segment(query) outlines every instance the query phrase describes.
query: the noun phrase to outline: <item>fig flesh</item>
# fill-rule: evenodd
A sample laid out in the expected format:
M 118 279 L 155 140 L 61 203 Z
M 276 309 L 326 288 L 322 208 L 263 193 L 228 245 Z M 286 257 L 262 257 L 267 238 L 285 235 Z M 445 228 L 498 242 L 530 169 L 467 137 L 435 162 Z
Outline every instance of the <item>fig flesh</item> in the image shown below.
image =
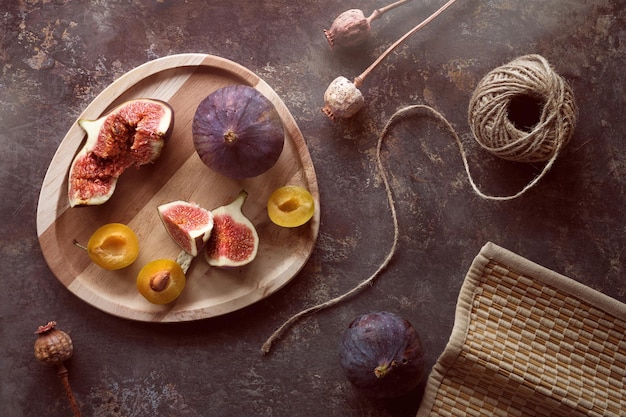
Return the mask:
M 340 339 L 339 348 L 340 365 L 349 381 L 364 394 L 372 398 L 391 398 L 403 396 L 414 390 L 425 375 L 424 356 L 420 340 L 415 330 L 407 320 L 394 313 L 380 311 L 361 315 L 354 319 L 343 333 Z
M 246 191 L 241 191 L 235 200 L 229 204 L 218 208 L 212 211 L 214 222 L 213 230 L 204 250 L 205 259 L 209 265 L 219 267 L 238 267 L 250 263 L 256 256 L 259 244 L 258 234 L 253 224 L 242 212 L 242 207 L 248 195 Z
M 198 106 L 192 124 L 192 133 L 195 149 L 205 165 L 217 172 L 230 178 L 240 179 L 255 177 L 265 172 L 275 165 L 281 154 L 284 146 L 284 130 L 280 116 L 271 101 L 254 88 L 244 85 L 231 85 L 217 90 L 205 98 Z
M 124 102 L 97 120 L 79 120 L 78 123 L 88 135 L 84 145 L 74 158 L 69 171 L 68 188 L 69 203 L 71 207 L 83 205 L 100 205 L 109 200 L 115 189 L 119 176 L 128 168 L 132 166 L 137 167 L 154 161 L 160 156 L 163 146 L 171 134 L 174 119 L 173 110 L 169 104 L 160 100 L 143 98 Z
M 166 204 L 160 205 L 157 209 L 162 222 L 171 238 L 178 244 L 178 246 L 190 255 L 194 257 L 201 251 L 209 237 L 213 228 L 213 213 L 194 203 L 178 200 Z

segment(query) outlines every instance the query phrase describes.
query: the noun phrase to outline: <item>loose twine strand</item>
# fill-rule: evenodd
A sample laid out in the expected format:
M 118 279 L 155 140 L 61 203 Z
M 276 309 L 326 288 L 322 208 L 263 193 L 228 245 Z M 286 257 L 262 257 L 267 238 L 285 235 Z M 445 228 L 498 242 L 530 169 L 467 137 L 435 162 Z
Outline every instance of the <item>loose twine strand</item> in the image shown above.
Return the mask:
M 520 162 L 547 162 L 541 173 L 516 194 L 507 196 L 494 196 L 483 193 L 476 184 L 471 174 L 465 148 L 455 129 L 442 113 L 429 106 L 420 104 L 406 106 L 396 111 L 386 123 L 377 141 L 376 158 L 377 166 L 384 184 L 393 222 L 394 234 L 391 248 L 381 264 L 372 275 L 344 294 L 296 313 L 275 330 L 261 348 L 262 354 L 268 354 L 273 344 L 296 322 L 305 316 L 335 305 L 359 292 L 372 284 L 388 265 L 395 253 L 399 237 L 399 228 L 393 196 L 381 157 L 381 151 L 384 140 L 392 126 L 401 119 L 425 111 L 435 117 L 451 133 L 459 147 L 464 167 L 474 192 L 482 198 L 490 200 L 509 200 L 517 198 L 536 185 L 550 169 L 562 149 L 573 133 L 578 113 L 571 88 L 559 75 L 554 72 L 547 61 L 539 55 L 525 55 L 488 73 L 478 85 L 470 100 L 468 122 L 476 140 L 484 149 L 503 159 Z M 511 100 L 521 96 L 533 97 L 543 102 L 540 120 L 529 132 L 519 130 L 509 118 L 509 107 Z
M 400 115 L 397 111 L 387 122 L 378 138 L 376 153 L 376 158 L 377 166 L 386 190 L 388 204 L 390 209 L 393 225 L 394 233 L 391 248 L 383 261 L 372 275 L 348 291 L 341 295 L 329 300 L 301 311 L 292 316 L 277 329 L 273 333 L 262 346 L 261 350 L 263 354 L 268 354 L 274 342 L 280 338 L 284 332 L 290 328 L 295 322 L 308 315 L 321 310 L 335 305 L 359 292 L 365 288 L 372 285 L 374 281 L 388 265 L 392 258 L 395 252 L 399 238 L 399 229 L 396 210 L 393 196 L 381 157 L 381 152 L 383 141 L 392 125 L 393 125 Z

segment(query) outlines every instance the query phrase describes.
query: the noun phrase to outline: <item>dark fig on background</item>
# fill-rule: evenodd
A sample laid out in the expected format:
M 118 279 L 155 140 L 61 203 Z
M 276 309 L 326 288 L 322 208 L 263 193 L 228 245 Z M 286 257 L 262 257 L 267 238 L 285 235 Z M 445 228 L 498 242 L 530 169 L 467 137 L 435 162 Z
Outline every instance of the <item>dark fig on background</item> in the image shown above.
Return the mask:
M 284 130 L 280 116 L 271 101 L 254 88 L 244 85 L 232 85 L 217 90 L 205 98 L 198 106 L 192 123 L 192 133 L 195 149 L 206 166 L 225 176 L 238 179 L 255 177 L 269 170 L 278 160 L 284 145 Z
M 414 390 L 425 375 L 424 356 L 420 340 L 415 330 L 407 320 L 396 314 L 383 311 L 361 315 L 354 319 L 343 333 L 340 339 L 339 348 L 339 356 L 341 368 L 349 381 L 368 397 L 381 399 L 399 397 L 407 394 Z
M 128 168 L 132 166 L 138 167 L 156 160 L 159 156 L 166 141 L 171 134 L 174 121 L 174 112 L 170 105 L 164 101 L 153 99 L 134 99 L 121 104 L 97 120 L 79 120 L 78 123 L 88 135 L 85 144 L 75 157 L 71 165 L 68 180 L 68 194 L 70 206 L 89 205 L 100 205 L 109 200 L 115 189 L 119 176 Z

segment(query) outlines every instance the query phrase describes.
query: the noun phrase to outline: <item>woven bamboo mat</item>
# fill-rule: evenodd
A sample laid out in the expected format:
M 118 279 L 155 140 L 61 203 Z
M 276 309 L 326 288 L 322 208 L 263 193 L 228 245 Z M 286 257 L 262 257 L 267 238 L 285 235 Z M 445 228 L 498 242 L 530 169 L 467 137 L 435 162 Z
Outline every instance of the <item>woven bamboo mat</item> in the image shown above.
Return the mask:
M 454 327 L 448 344 L 431 371 L 418 417 L 433 416 L 626 416 L 626 305 L 566 277 L 549 270 L 492 243 L 488 243 L 481 250 L 468 271 L 458 299 Z

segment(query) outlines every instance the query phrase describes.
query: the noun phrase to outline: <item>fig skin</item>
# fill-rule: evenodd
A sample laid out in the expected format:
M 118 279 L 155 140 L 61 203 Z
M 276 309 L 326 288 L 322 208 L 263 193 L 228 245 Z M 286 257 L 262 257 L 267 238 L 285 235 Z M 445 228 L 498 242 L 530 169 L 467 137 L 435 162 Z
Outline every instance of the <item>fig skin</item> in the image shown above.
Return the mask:
M 379 311 L 361 315 L 355 318 L 341 336 L 339 344 L 339 358 L 341 367 L 348 380 L 366 396 L 377 399 L 385 399 L 403 396 L 413 391 L 422 380 L 425 374 L 424 355 L 419 337 L 412 325 L 405 319 L 395 313 Z
M 202 100 L 195 113 L 192 125 L 192 135 L 195 148 L 203 163 L 215 171 L 229 178 L 238 179 L 252 178 L 266 172 L 278 161 L 284 146 L 284 130 L 280 116 L 271 102 L 256 89 L 245 85 L 232 85 L 217 90 Z
M 153 162 L 159 157 L 166 142 L 171 135 L 174 123 L 174 112 L 172 107 L 163 100 L 141 98 L 124 102 L 103 116 L 95 120 L 80 119 L 78 123 L 88 135 L 84 145 L 74 158 L 70 167 L 68 178 L 68 195 L 70 207 L 96 205 L 101 205 L 108 201 L 114 192 L 118 179 L 126 169 L 132 166 L 136 167 Z

